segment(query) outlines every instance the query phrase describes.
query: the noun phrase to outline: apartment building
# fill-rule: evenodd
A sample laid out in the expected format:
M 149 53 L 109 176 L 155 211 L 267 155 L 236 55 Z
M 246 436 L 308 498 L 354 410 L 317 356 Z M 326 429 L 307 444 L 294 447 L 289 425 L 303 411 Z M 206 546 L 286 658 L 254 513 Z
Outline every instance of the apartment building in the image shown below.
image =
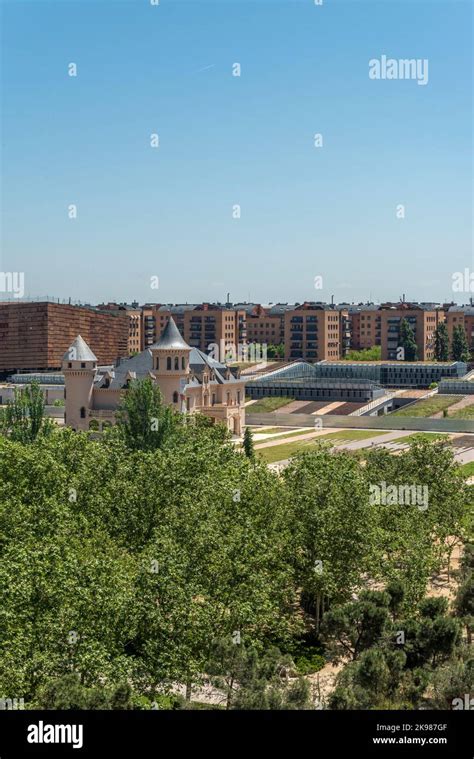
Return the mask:
M 246 320 L 246 337 L 249 343 L 255 343 L 271 345 L 278 345 L 283 343 L 285 338 L 285 321 L 284 316 L 286 311 L 294 308 L 294 305 L 282 304 L 270 304 L 266 305 L 249 303 L 244 303 L 233 306 L 240 312 L 244 312 Z
M 349 305 L 348 310 L 351 326 L 351 347 L 356 350 L 362 350 L 381 345 L 381 314 L 379 305 L 369 304 Z
M 128 356 L 129 321 L 125 310 L 114 312 L 91 307 L 56 303 L 48 301 L 34 302 L 9 302 L 0 302 L 0 373 L 4 375 L 20 371 L 58 371 L 61 367 L 61 357 L 77 334 L 81 334 L 91 347 L 101 364 L 107 364 Z
M 468 345 L 470 350 L 474 350 L 474 306 L 471 305 L 467 306 L 453 306 L 449 307 L 446 313 L 446 320 L 450 346 L 452 341 L 454 328 L 460 325 L 464 328 Z
M 220 346 L 222 340 L 226 344 L 230 344 L 236 347 L 247 340 L 246 313 L 244 309 L 232 308 L 219 304 L 202 303 L 184 312 L 184 340 L 192 347 L 197 348 L 205 353 L 209 352 L 211 344 Z
M 142 315 L 141 310 L 137 308 L 127 307 L 126 312 L 129 322 L 128 352 L 130 357 L 142 351 Z
M 344 310 L 338 310 L 334 306 L 321 303 L 306 302 L 286 312 L 285 317 L 285 360 L 292 360 L 302 359 L 311 362 L 326 360 L 338 360 L 343 353 L 341 328 L 348 322 L 348 312 Z
M 443 307 L 435 304 L 409 303 L 403 302 L 398 304 L 382 304 L 380 308 L 381 356 L 382 360 L 387 361 L 396 360 L 400 358 L 397 352 L 400 347 L 400 326 L 403 318 L 409 323 L 413 330 L 418 350 L 417 360 L 422 361 L 429 361 L 434 359 L 434 335 L 436 328 L 440 322 L 445 320 L 445 313 Z
M 142 313 L 136 301 L 131 305 L 123 303 L 119 304 L 111 302 L 105 304 L 101 304 L 96 307 L 100 310 L 117 314 L 121 312 L 126 314 L 128 321 L 128 356 L 134 355 L 142 350 Z

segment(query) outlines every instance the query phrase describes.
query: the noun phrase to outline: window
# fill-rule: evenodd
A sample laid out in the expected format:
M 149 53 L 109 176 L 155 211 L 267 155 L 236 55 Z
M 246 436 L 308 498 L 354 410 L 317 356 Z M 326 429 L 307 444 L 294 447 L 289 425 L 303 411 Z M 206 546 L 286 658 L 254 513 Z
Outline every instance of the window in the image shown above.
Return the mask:
M 85 407 L 81 407 L 80 412 L 80 418 L 82 419 L 86 418 L 86 411 Z
M 186 398 L 186 408 L 188 412 L 190 409 L 190 398 L 188 398 L 190 397 Z
M 174 369 L 175 371 L 179 370 L 179 358 L 177 357 L 175 357 L 174 364 Z
M 178 403 L 178 393 L 176 390 L 173 394 L 173 403 Z
M 171 357 L 167 357 L 167 370 L 170 371 L 172 367 Z
M 181 366 L 182 370 L 185 370 L 185 357 L 183 356 L 181 360 Z
M 68 368 L 72 368 L 72 362 L 69 362 L 68 364 Z
M 86 366 L 85 362 L 81 362 L 81 368 L 84 368 L 82 369 L 86 368 Z
M 156 369 L 159 370 L 159 366 L 160 360 L 159 362 L 159 357 L 157 357 L 156 360 Z

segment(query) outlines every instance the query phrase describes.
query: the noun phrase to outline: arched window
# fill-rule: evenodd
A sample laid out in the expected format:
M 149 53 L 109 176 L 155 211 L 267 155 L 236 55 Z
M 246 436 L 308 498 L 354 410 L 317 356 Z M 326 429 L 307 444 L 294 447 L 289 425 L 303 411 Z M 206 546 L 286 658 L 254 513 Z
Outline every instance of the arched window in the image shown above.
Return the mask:
M 156 369 L 159 370 L 159 357 L 157 357 L 156 360 Z
M 175 357 L 174 363 L 174 367 L 175 371 L 179 370 L 179 357 Z
M 185 370 L 185 357 L 183 356 L 181 360 L 181 366 L 182 370 Z
M 178 393 L 176 390 L 173 394 L 173 403 L 178 403 Z
M 170 371 L 172 367 L 172 364 L 171 357 L 167 357 L 167 370 Z
M 81 407 L 80 412 L 80 418 L 82 419 L 86 418 L 86 411 L 85 407 Z

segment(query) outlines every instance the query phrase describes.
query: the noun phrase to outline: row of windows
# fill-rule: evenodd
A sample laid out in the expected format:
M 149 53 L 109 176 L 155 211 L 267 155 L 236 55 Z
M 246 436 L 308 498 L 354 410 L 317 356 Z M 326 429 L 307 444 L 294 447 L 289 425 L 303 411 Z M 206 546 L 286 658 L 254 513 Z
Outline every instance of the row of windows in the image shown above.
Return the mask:
M 174 371 L 179 371 L 180 367 L 179 356 L 174 357 L 174 363 L 172 357 L 168 356 L 166 359 L 166 367 L 167 371 L 171 371 L 174 367 Z M 181 370 L 186 370 L 186 360 L 183 355 L 181 358 Z M 156 365 L 155 367 L 158 371 L 160 367 L 160 359 L 156 357 Z

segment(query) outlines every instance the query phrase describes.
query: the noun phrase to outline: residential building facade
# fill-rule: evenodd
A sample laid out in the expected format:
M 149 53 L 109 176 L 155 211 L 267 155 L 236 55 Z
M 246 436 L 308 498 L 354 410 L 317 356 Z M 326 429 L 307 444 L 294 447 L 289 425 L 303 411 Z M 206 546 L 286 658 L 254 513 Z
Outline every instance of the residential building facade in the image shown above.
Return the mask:
M 290 310 L 285 312 L 285 360 L 305 360 L 311 362 L 323 360 L 338 360 L 343 354 L 342 340 L 342 313 L 346 314 L 343 319 L 347 319 L 347 312 L 341 312 L 329 305 L 318 303 L 306 302 Z
M 439 323 L 445 320 L 445 313 L 442 307 L 431 304 L 420 304 L 400 303 L 395 305 L 389 304 L 382 304 L 380 312 L 381 360 L 398 360 L 400 356 L 400 331 L 402 320 L 406 320 L 412 328 L 417 346 L 417 359 L 421 361 L 430 361 L 434 359 L 435 331 Z
M 446 313 L 446 320 L 450 346 L 453 338 L 453 331 L 456 326 L 462 326 L 465 332 L 467 343 L 470 351 L 474 350 L 474 307 L 470 305 L 468 306 L 451 306 Z

